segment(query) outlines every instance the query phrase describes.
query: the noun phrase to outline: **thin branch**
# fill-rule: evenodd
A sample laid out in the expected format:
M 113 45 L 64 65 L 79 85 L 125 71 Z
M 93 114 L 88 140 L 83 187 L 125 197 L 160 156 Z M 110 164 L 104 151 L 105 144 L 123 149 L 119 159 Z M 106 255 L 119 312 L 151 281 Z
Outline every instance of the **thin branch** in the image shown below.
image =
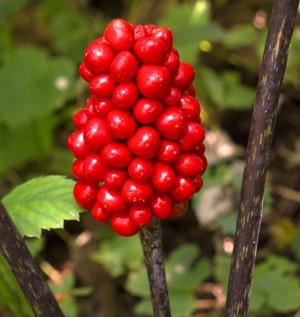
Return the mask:
M 17 280 L 36 316 L 41 317 L 64 317 L 55 299 L 43 277 L 43 276 L 39 268 L 33 259 L 27 247 L 8 214 L 3 204 L 0 201 L 0 250 L 10 267 Z
M 147 270 L 150 287 L 151 295 L 152 300 L 154 317 L 171 317 L 171 314 L 169 304 L 168 292 L 166 278 L 165 274 L 164 259 L 162 247 L 160 220 L 154 217 L 150 225 L 146 227 L 141 229 L 140 234 L 140 238 L 144 254 L 145 261 Z
M 225 312 L 225 317 L 242 317 L 247 316 L 258 241 L 261 223 L 263 204 L 263 198 L 265 182 L 272 140 L 274 132 L 277 113 L 278 101 L 287 61 L 288 51 L 294 26 L 299 0 L 275 0 L 271 16 L 269 28 L 257 89 L 257 93 L 254 107 L 247 148 L 244 174 L 235 237 L 235 244 L 228 288 L 228 294 Z

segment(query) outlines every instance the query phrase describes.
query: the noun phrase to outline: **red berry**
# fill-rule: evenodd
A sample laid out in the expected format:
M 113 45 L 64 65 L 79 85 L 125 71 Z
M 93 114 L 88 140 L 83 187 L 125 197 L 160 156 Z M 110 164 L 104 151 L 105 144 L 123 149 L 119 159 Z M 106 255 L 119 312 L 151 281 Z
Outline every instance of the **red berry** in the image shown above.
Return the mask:
M 196 96 L 196 90 L 194 86 L 192 85 L 187 89 L 186 94 L 188 95 L 195 98 Z
M 120 191 L 115 191 L 109 188 L 105 185 L 99 189 L 97 196 L 97 200 L 99 204 L 100 207 L 107 211 L 111 213 L 117 213 L 125 212 L 128 210 L 129 206 L 128 204 L 123 198 Z
M 205 144 L 203 143 L 199 143 L 201 144 L 197 145 L 193 151 L 193 153 L 197 154 L 200 158 L 204 153 L 205 151 Z
M 103 34 L 104 39 L 110 46 L 114 51 L 118 52 L 131 49 L 133 42 L 133 37 L 132 28 L 130 24 L 126 21 L 121 19 L 116 19 L 112 21 L 111 21 L 104 31 L 104 36 Z
M 155 193 L 151 201 L 150 202 L 150 206 L 152 211 L 156 217 L 160 219 L 164 219 L 168 218 L 172 215 L 174 207 L 174 205 L 168 194 L 164 193 Z
M 200 157 L 204 165 L 204 170 L 203 168 L 202 175 L 204 173 L 207 167 L 208 163 L 206 156 L 204 154 Z
M 152 24 L 148 24 L 144 26 L 146 27 L 145 28 L 147 32 L 147 35 L 149 35 L 149 37 L 156 28 L 156 25 Z
M 72 133 L 68 138 L 67 143 L 67 145 L 69 149 L 73 154 L 76 158 L 84 158 L 91 153 L 91 149 L 88 146 L 85 140 L 84 135 L 83 129 L 82 129 Z
M 110 132 L 106 124 L 106 123 L 105 119 L 98 117 L 94 117 L 89 120 L 86 125 L 84 129 L 84 137 L 88 146 L 94 151 L 101 151 L 104 146 L 109 142 L 112 142 L 116 140 L 116 139 Z
M 93 104 L 94 110 L 96 116 L 106 117 L 109 112 L 113 109 L 113 104 L 111 100 L 111 98 L 100 98 L 96 96 L 92 96 L 89 100 L 90 102 L 90 99 Z
M 175 183 L 173 187 L 169 192 L 170 197 L 176 202 L 181 202 L 190 199 L 195 192 L 196 191 L 196 187 L 192 179 L 184 176 L 177 175 L 175 181 Z
M 164 43 L 164 44 L 166 48 L 166 52 L 170 52 L 172 50 L 173 42 L 173 37 L 172 33 L 169 28 L 163 27 L 157 27 L 152 31 L 151 36 L 152 37 L 159 40 Z
M 99 188 L 98 184 L 94 183 L 90 183 L 82 181 L 78 181 L 75 185 L 73 190 L 73 194 L 76 201 L 78 205 L 85 209 L 89 210 L 93 207 L 96 202 L 96 196 L 99 189 Z
M 117 84 L 116 83 L 113 79 L 110 74 L 101 74 L 95 77 L 94 77 L 90 83 L 90 89 L 91 93 L 100 97 L 107 97 L 111 96 Z
M 105 222 L 109 220 L 113 214 L 108 211 L 104 209 L 100 206 L 98 202 L 96 202 L 92 209 L 92 217 L 95 219 L 100 222 Z
M 148 36 L 148 32 L 145 27 L 146 26 L 140 25 L 136 25 L 133 29 L 133 34 L 134 42 L 135 42 L 141 38 Z
M 188 95 L 182 95 L 180 99 L 180 108 L 182 109 L 186 116 L 187 121 L 193 121 L 199 118 L 200 112 L 200 103 L 194 98 Z
M 176 87 L 172 86 L 171 86 L 166 97 L 162 99 L 164 106 L 169 107 L 177 107 L 180 105 L 180 101 L 181 93 Z
M 162 161 L 169 162 L 173 162 L 177 160 L 180 156 L 181 151 L 179 146 L 176 142 L 168 140 L 161 140 L 160 145 L 160 146 L 156 155 L 156 158 Z
M 129 214 L 130 217 L 138 227 L 142 226 L 146 226 L 151 222 L 152 218 L 152 214 L 150 208 L 148 204 L 142 204 L 140 205 L 133 205 L 130 207 Z
M 129 138 L 127 144 L 132 153 L 139 157 L 147 159 L 151 159 L 151 158 L 155 157 L 156 154 L 158 150 L 160 143 L 160 137 L 156 130 L 150 126 L 143 126 L 139 128 L 138 128 L 134 134 Z
M 89 82 L 93 79 L 94 75 L 87 69 L 85 64 L 86 63 L 82 62 L 79 67 L 79 73 L 82 78 L 86 81 Z
M 111 111 L 110 111 L 106 119 L 106 123 L 110 132 L 116 137 L 120 139 L 126 139 L 130 137 L 136 130 L 137 125 L 135 120 L 131 113 L 125 110 L 115 109 Z
M 136 120 L 143 124 L 149 124 L 155 121 L 159 116 L 163 109 L 163 105 L 161 101 L 156 99 L 142 98 L 140 98 L 136 103 L 134 106 L 133 111 Z
M 204 164 L 203 162 L 196 154 L 192 153 L 183 153 L 175 163 L 174 161 L 173 167 L 175 172 L 183 176 L 192 177 L 202 173 L 204 169 Z
M 199 175 L 198 175 L 194 177 L 193 180 L 193 181 L 195 185 L 196 191 L 194 192 L 196 192 L 200 191 L 203 185 L 203 180 L 201 176 Z
M 177 54 L 172 51 L 165 56 L 165 57 L 162 65 L 166 67 L 172 75 L 175 75 L 177 73 L 180 63 L 179 58 L 177 55 Z
M 173 77 L 172 84 L 173 85 L 176 87 L 183 93 L 190 87 L 192 83 L 195 76 L 195 72 L 192 66 L 185 62 L 180 62 L 179 67 L 175 75 L 175 77 Z
M 185 130 L 186 120 L 185 116 L 182 110 L 176 107 L 169 107 L 164 110 L 156 121 L 155 126 L 160 135 L 164 138 L 172 140 L 176 140 L 180 139 L 183 135 Z
M 114 142 L 113 143 L 107 144 L 103 149 L 101 152 L 101 156 L 104 163 L 109 166 L 115 168 L 123 168 L 129 165 L 130 162 L 132 158 L 132 154 L 124 143 Z
M 153 173 L 154 167 L 153 169 L 153 164 L 151 160 L 145 159 L 139 157 L 135 157 L 130 163 L 128 167 L 128 173 L 131 178 L 137 181 L 144 182 L 150 179 Z
M 115 107 L 121 109 L 131 109 L 138 99 L 139 95 L 139 93 L 138 89 L 136 85 L 133 81 L 128 81 L 130 82 L 120 83 L 113 92 L 112 97 L 112 101 Z
M 136 57 L 129 51 L 122 51 L 117 54 L 113 60 L 110 65 L 110 73 L 113 79 L 118 82 L 126 82 L 132 80 L 132 79 L 135 75 L 138 65 L 138 63 Z
M 86 124 L 88 120 L 88 118 L 84 110 L 85 109 L 81 109 L 74 114 L 73 119 L 73 123 L 75 127 L 79 130 L 85 127 Z
M 173 187 L 175 180 L 175 174 L 173 170 L 169 164 L 164 162 L 156 161 L 154 163 L 154 170 L 153 174 L 151 178 L 151 181 L 155 189 L 159 192 L 167 192 Z
M 107 73 L 109 70 L 111 61 L 112 61 L 115 55 L 114 51 L 105 43 L 103 42 L 96 41 L 90 44 L 89 44 L 85 51 L 84 58 L 84 62 L 86 67 L 88 71 L 94 75 L 98 75 L 103 73 Z
M 150 37 L 143 37 L 136 41 L 133 47 L 133 51 L 134 53 L 137 57 L 140 62 L 144 64 L 161 64 L 165 57 L 166 53 L 166 48 L 165 44 L 161 40 Z
M 158 99 L 165 97 L 170 87 L 171 80 L 171 76 L 169 72 L 166 67 L 159 65 L 150 65 L 146 64 L 141 66 L 138 70 L 136 74 L 136 81 L 138 88 L 142 95 L 149 98 Z
M 75 177 L 79 180 L 92 183 L 95 182 L 95 179 L 87 175 L 83 167 L 84 161 L 84 159 L 77 159 L 73 162 L 72 167 L 72 172 Z
M 182 137 L 178 142 L 182 151 L 182 152 L 186 152 L 194 150 L 199 144 L 203 142 L 205 136 L 205 132 L 202 126 L 199 124 L 195 122 L 187 122 L 185 131 Z
M 86 104 L 84 108 L 84 110 L 88 118 L 88 119 L 93 117 L 98 116 L 98 115 L 95 109 L 94 104 L 94 100 L 99 97 L 92 95 L 94 96 L 92 96 L 88 99 Z
M 122 169 L 109 169 L 106 173 L 104 177 L 104 184 L 109 188 L 116 191 L 121 190 L 122 187 L 128 177 L 126 170 Z
M 150 182 L 149 181 L 143 182 L 139 182 L 130 178 L 128 179 L 127 179 L 123 186 L 122 191 L 122 195 L 123 197 L 128 203 L 133 204 L 143 204 L 149 202 L 152 198 L 154 193 L 153 188 Z
M 87 176 L 95 181 L 100 182 L 104 181 L 104 176 L 107 171 L 110 170 L 108 166 L 104 164 L 99 153 L 92 153 L 86 157 L 83 164 L 83 168 Z
M 128 214 L 114 214 L 110 222 L 112 229 L 117 233 L 122 236 L 129 237 L 127 236 L 132 236 L 138 233 L 139 229 L 139 228 L 129 216 Z

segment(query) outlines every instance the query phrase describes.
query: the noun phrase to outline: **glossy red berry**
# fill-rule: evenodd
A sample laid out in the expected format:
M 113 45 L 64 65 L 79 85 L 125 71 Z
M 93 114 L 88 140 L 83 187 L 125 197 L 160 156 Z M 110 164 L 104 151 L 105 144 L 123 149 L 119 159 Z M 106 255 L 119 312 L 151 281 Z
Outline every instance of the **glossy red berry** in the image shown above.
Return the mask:
M 115 109 L 108 113 L 106 120 L 106 123 L 109 130 L 114 136 L 120 139 L 126 139 L 133 135 L 136 130 L 137 126 L 136 121 L 131 113 L 125 110 Z
M 140 98 L 136 103 L 134 106 L 133 111 L 134 116 L 136 120 L 143 124 L 149 124 L 153 122 L 158 118 L 161 113 L 163 109 L 163 104 L 159 99 Z
M 98 117 L 94 117 L 89 120 L 86 125 L 84 129 L 84 138 L 86 141 L 86 143 L 91 150 L 96 151 L 101 151 L 104 146 L 109 142 L 112 142 L 116 140 L 115 136 L 112 135 L 107 126 L 106 123 L 105 119 Z
M 168 194 L 164 193 L 155 193 L 151 201 L 150 202 L 150 207 L 155 216 L 160 219 L 165 219 L 171 217 L 172 213 L 173 213 L 174 205 L 171 199 Z
M 200 191 L 203 185 L 203 180 L 201 176 L 199 175 L 198 175 L 193 178 L 194 185 L 195 183 L 196 192 Z
M 104 186 L 100 188 L 97 194 L 97 200 L 100 207 L 107 211 L 111 213 L 119 213 L 128 211 L 129 206 L 122 196 L 120 191 L 115 191 L 109 188 L 105 185 Z
M 67 141 L 67 145 L 69 149 L 73 154 L 76 158 L 84 158 L 91 153 L 91 150 L 87 144 L 84 137 L 84 130 L 82 129 L 74 132 L 69 136 Z
M 109 220 L 112 216 L 112 213 L 104 209 L 100 206 L 98 202 L 96 202 L 92 209 L 91 213 L 93 218 L 100 222 L 105 222 Z
M 155 39 L 157 39 L 164 43 L 165 49 L 166 47 L 166 52 L 171 52 L 173 45 L 173 37 L 172 33 L 169 28 L 163 27 L 156 27 L 151 33 L 151 37 Z
M 92 43 L 86 48 L 86 50 L 84 56 L 84 62 L 86 67 L 88 71 L 94 75 L 97 75 L 108 72 L 110 68 L 110 64 L 113 59 L 115 55 L 114 51 L 112 50 L 110 46 L 103 42 L 96 41 Z
M 110 65 L 110 73 L 113 79 L 118 82 L 126 82 L 132 80 L 136 73 L 137 67 L 138 67 L 138 63 L 136 57 L 129 51 L 121 51 L 115 56 Z
M 151 181 L 154 188 L 159 192 L 168 192 L 173 186 L 174 185 L 176 176 L 172 168 L 169 163 L 159 161 L 155 161 L 154 164 L 154 169 L 153 174 L 151 178 Z
M 181 139 L 183 135 L 185 130 L 186 123 L 186 119 L 184 114 L 182 110 L 176 107 L 169 107 L 164 110 L 156 121 L 155 126 L 160 135 L 164 138 L 171 140 L 176 140 Z
M 82 78 L 86 81 L 89 82 L 93 79 L 94 75 L 87 69 L 85 64 L 86 63 L 82 62 L 79 67 L 79 73 Z
M 166 53 L 166 47 L 163 41 L 160 41 L 162 40 L 151 37 L 143 37 L 136 41 L 133 47 L 133 51 L 134 53 L 137 57 L 140 63 L 147 64 L 161 64 L 163 61 L 165 57 Z
M 111 98 L 101 98 L 96 96 L 92 96 L 89 100 L 93 97 L 94 98 L 90 101 L 93 103 L 94 111 L 96 116 L 100 116 L 105 118 L 109 112 L 113 109 L 113 104 L 111 100 Z
M 173 162 L 177 160 L 180 156 L 181 152 L 180 147 L 176 142 L 169 140 L 161 140 L 160 145 L 160 146 L 156 155 L 156 158 L 162 161 L 169 162 Z
M 72 167 L 72 172 L 75 177 L 79 180 L 92 183 L 97 181 L 93 178 L 88 175 L 87 174 L 84 169 L 83 166 L 85 159 L 77 159 L 73 162 Z
M 81 109 L 74 114 L 73 121 L 74 126 L 79 130 L 85 127 L 86 124 L 88 120 L 88 117 L 85 112 L 84 109 Z
M 193 122 L 187 122 L 186 127 L 184 133 L 182 137 L 178 142 L 182 151 L 182 152 L 186 152 L 191 151 L 203 142 L 205 136 L 205 132 L 203 128 L 199 123 Z
M 104 184 L 109 188 L 117 191 L 121 190 L 123 185 L 127 179 L 128 178 L 128 174 L 126 170 L 124 169 L 114 169 L 110 168 L 106 173 L 104 177 Z
M 116 81 L 112 78 L 110 74 L 101 74 L 93 78 L 90 83 L 90 89 L 91 93 L 100 97 L 107 97 L 111 96 L 117 85 Z
M 154 192 L 153 188 L 150 182 L 149 181 L 143 182 L 139 182 L 130 178 L 128 179 L 127 179 L 123 186 L 122 191 L 122 195 L 123 197 L 128 203 L 133 204 L 143 204 L 148 202 L 152 199 Z
M 187 121 L 193 121 L 199 118 L 200 112 L 200 103 L 194 98 L 188 95 L 182 95 L 180 99 L 180 107 L 183 111 L 186 117 Z
M 160 143 L 160 137 L 158 133 L 153 127 L 149 126 L 141 126 L 143 127 L 138 128 L 134 134 L 129 138 L 127 143 L 128 147 L 132 153 L 139 157 L 147 159 L 151 159 L 151 158 L 155 157 L 156 154 L 158 150 Z
M 133 81 L 128 81 L 130 82 L 121 83 L 117 86 L 113 92 L 112 97 L 112 101 L 115 107 L 121 109 L 131 109 L 138 99 L 139 95 L 139 93 L 138 89 L 136 85 Z
M 144 25 L 138 25 L 134 26 L 133 30 L 133 34 L 134 42 L 135 42 L 141 38 L 148 36 L 148 32 Z
M 141 204 L 139 205 L 133 205 L 130 207 L 129 214 L 130 217 L 136 225 L 136 226 L 140 227 L 142 226 L 146 226 L 151 222 L 152 218 L 152 213 L 150 208 L 148 204 Z
M 101 157 L 104 163 L 110 167 L 117 168 L 123 168 L 129 165 L 130 162 L 132 158 L 132 154 L 126 145 L 122 143 L 118 142 L 113 142 L 106 145 L 101 152 Z
M 185 62 L 180 62 L 178 69 L 172 81 L 172 85 L 174 85 L 176 87 L 183 93 L 190 87 L 192 83 L 195 76 L 195 72 L 192 66 L 189 64 Z
M 130 163 L 128 167 L 128 173 L 131 178 L 137 181 L 143 182 L 147 181 L 151 178 L 154 169 L 152 161 L 150 160 L 138 157 L 135 157 Z
M 130 50 L 133 44 L 133 34 L 131 25 L 126 21 L 121 19 L 116 19 L 112 21 L 111 21 L 104 31 L 104 35 L 103 36 L 106 43 L 108 43 L 111 48 L 116 52 L 118 52 L 126 50 Z
M 180 104 L 181 92 L 176 87 L 172 86 L 171 86 L 166 97 L 162 99 L 162 101 L 165 107 L 176 107 L 180 106 Z
M 118 234 L 125 237 L 132 236 L 138 233 L 139 232 L 139 228 L 130 217 L 129 214 L 116 214 L 111 218 L 110 225 L 111 223 L 111 228 Z
M 199 174 L 203 174 L 202 173 L 204 169 L 204 164 L 203 162 L 196 154 L 192 153 L 183 153 L 175 163 L 174 161 L 173 167 L 175 172 L 180 175 L 190 177 L 194 177 Z
M 166 67 L 159 65 L 151 65 L 145 64 L 140 67 L 137 72 L 136 77 L 136 82 L 139 90 L 143 96 L 150 98 L 157 99 L 165 97 L 170 87 L 171 81 L 171 77 L 170 73 Z
M 190 178 L 183 176 L 177 175 L 175 181 L 174 185 L 170 191 L 169 190 L 169 194 L 173 201 L 177 202 L 178 203 L 190 199 L 192 196 L 196 191 L 196 187 L 193 180 Z
M 73 190 L 73 194 L 76 201 L 78 205 L 85 209 L 89 210 L 93 207 L 97 200 L 96 196 L 99 189 L 99 188 L 98 184 L 81 181 L 78 181 L 75 185 Z
M 95 180 L 93 181 L 101 182 L 104 180 L 104 176 L 109 169 L 109 167 L 102 161 L 101 156 L 99 153 L 90 153 L 85 159 L 83 163 L 83 169 L 85 173 L 89 178 Z

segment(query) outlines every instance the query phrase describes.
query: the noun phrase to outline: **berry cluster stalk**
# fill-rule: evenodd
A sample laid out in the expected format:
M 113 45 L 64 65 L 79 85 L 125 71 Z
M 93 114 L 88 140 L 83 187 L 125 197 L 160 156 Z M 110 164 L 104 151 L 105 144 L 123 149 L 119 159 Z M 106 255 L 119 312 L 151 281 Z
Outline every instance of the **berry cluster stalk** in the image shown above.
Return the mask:
M 3 204 L 0 201 L 0 251 L 6 260 L 16 278 L 28 301 L 33 311 L 37 317 L 42 317 L 46 316 L 53 317 L 64 317 L 56 301 L 43 277 L 42 273 L 37 265 L 34 261 L 27 247 L 9 216 Z
M 169 304 L 168 292 L 166 278 L 165 274 L 164 259 L 162 247 L 161 230 L 160 220 L 155 217 L 154 216 L 152 222 L 146 227 L 142 227 L 139 234 L 144 254 L 150 287 L 152 301 L 153 307 L 153 317 L 171 317 L 171 314 Z
M 243 317 L 247 316 L 258 241 L 262 216 L 264 188 L 272 140 L 274 132 L 277 113 L 278 101 L 287 61 L 288 51 L 290 44 L 299 0 L 275 0 L 271 16 L 269 28 L 257 89 L 257 93 L 254 107 L 247 148 L 245 165 L 235 237 L 235 242 L 228 289 L 228 294 L 225 312 L 225 317 Z

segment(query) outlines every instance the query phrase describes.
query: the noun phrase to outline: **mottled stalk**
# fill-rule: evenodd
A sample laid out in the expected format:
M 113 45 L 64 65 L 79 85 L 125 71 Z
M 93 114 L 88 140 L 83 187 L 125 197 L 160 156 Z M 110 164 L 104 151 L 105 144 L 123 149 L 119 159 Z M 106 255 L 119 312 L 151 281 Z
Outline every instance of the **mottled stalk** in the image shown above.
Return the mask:
M 7 262 L 17 280 L 36 316 L 41 317 L 64 317 L 55 299 L 43 277 L 42 273 L 32 257 L 27 247 L 8 214 L 3 204 L 0 201 L 0 250 Z
M 146 227 L 142 228 L 140 232 L 140 238 L 144 254 L 145 262 L 147 270 L 150 287 L 152 303 L 153 307 L 153 317 L 171 317 L 171 314 L 169 304 L 168 292 L 165 273 L 164 260 L 162 245 L 161 231 L 160 220 L 154 217 L 151 224 Z
M 274 132 L 277 113 L 278 101 L 287 61 L 288 52 L 291 40 L 299 0 L 275 0 L 272 11 L 262 64 L 259 77 L 246 154 L 245 166 L 239 208 L 236 231 L 234 241 L 234 247 L 233 258 L 231 266 L 227 300 L 225 311 L 225 317 L 242 317 L 247 316 L 258 241 L 261 223 L 263 204 L 263 199 L 265 182 L 272 140 Z

